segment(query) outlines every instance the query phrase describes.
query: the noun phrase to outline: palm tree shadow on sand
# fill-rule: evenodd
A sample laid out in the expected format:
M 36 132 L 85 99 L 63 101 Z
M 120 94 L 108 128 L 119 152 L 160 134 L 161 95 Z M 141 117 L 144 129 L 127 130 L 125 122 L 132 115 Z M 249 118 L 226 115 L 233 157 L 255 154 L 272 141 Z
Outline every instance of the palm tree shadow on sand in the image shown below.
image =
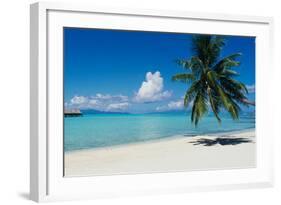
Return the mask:
M 221 136 L 223 137 L 218 137 L 214 139 L 202 138 L 198 139 L 194 141 L 188 143 L 193 143 L 191 144 L 195 145 L 212 146 L 217 145 L 217 144 L 225 146 L 226 145 L 236 145 L 244 143 L 252 143 L 253 141 L 247 138 L 228 137 L 226 137 L 228 138 Z

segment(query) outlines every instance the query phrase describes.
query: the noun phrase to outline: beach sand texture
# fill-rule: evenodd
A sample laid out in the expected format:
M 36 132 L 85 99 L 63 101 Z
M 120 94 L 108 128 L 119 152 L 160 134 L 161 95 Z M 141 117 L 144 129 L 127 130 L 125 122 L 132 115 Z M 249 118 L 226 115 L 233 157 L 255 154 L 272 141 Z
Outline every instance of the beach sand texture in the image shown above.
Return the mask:
M 67 152 L 65 154 L 65 177 L 80 176 L 111 175 L 116 174 L 131 174 L 144 173 L 167 172 L 202 170 L 222 169 L 245 168 L 255 167 L 256 159 L 255 132 L 250 130 L 241 132 L 216 135 L 212 135 L 190 137 L 178 136 L 170 138 L 140 143 L 116 146 L 94 149 L 90 149 Z

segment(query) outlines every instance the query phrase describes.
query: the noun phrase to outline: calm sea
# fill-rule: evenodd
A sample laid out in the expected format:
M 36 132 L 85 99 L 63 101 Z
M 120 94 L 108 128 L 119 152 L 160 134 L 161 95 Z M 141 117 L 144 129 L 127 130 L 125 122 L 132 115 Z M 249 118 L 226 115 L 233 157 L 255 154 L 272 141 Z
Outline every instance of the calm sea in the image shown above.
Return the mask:
M 234 121 L 227 115 L 222 117 L 222 123 L 219 125 L 213 116 L 207 116 L 200 122 L 197 128 L 191 123 L 189 114 L 183 113 L 158 113 L 156 114 L 86 114 L 81 117 L 68 117 L 64 119 L 64 147 L 65 151 L 69 151 L 90 148 L 96 148 L 108 146 L 124 144 L 144 141 L 171 137 L 178 135 L 192 136 L 199 134 L 206 134 L 224 132 L 235 131 L 254 128 L 255 126 L 255 118 L 253 113 L 245 114 L 241 116 L 239 121 Z

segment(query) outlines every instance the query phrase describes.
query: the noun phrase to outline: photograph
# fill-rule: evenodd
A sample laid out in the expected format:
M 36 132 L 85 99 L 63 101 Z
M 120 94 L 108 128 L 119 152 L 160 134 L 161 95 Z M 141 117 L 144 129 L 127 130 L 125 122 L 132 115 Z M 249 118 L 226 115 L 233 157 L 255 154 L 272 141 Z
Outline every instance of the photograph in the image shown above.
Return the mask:
M 130 174 L 140 174 L 216 170 L 247 169 L 256 167 L 255 103 L 256 99 L 255 77 L 256 73 L 256 36 L 228 35 L 220 34 L 182 33 L 155 31 L 125 30 L 93 28 L 63 27 L 63 101 L 64 105 L 63 114 L 63 149 L 64 177 L 73 177 Z

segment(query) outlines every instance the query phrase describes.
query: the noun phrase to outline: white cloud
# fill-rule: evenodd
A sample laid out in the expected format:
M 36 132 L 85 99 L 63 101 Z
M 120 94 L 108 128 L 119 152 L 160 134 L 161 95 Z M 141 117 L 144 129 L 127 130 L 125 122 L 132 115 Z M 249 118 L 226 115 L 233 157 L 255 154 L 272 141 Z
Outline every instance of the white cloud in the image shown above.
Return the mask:
M 98 100 L 94 99 L 90 99 L 89 102 L 90 105 L 94 106 L 98 106 L 100 103 Z
M 127 109 L 129 107 L 129 103 L 128 102 L 124 102 L 122 103 L 116 103 L 110 104 L 108 105 L 106 110 L 111 111 L 121 111 Z
M 156 111 L 163 111 L 178 110 L 182 110 L 184 107 L 183 99 L 179 99 L 181 100 L 173 101 L 170 102 L 166 105 L 156 107 Z
M 112 96 L 108 94 L 104 94 L 98 93 L 95 95 L 95 98 L 100 99 L 110 99 Z
M 98 93 L 94 96 L 91 97 L 98 100 L 116 100 L 121 101 L 123 102 L 128 101 L 128 96 L 120 95 L 122 94 L 118 95 L 116 95 L 102 94 Z
M 66 109 L 76 109 L 74 108 L 83 109 L 94 109 L 102 111 L 117 111 L 124 110 L 129 107 L 128 97 L 123 95 L 115 95 L 103 94 L 97 93 L 96 95 L 92 96 L 80 96 L 76 95 L 69 101 L 71 102 L 66 102 L 65 105 Z
M 251 84 L 253 85 L 246 85 L 246 87 L 249 93 L 255 93 L 255 84 Z
M 182 109 L 184 106 L 183 100 L 178 100 L 180 101 L 172 101 L 169 103 L 168 104 L 168 108 L 171 109 Z
M 70 101 L 71 104 L 76 105 L 80 105 L 85 103 L 89 100 L 85 97 L 83 96 L 74 96 Z
M 159 71 L 157 71 L 153 74 L 152 72 L 147 72 L 146 75 L 146 80 L 142 82 L 142 84 L 135 96 L 134 100 L 137 102 L 153 102 L 162 100 L 168 98 L 172 95 L 171 91 L 163 91 L 164 85 L 163 79 Z

